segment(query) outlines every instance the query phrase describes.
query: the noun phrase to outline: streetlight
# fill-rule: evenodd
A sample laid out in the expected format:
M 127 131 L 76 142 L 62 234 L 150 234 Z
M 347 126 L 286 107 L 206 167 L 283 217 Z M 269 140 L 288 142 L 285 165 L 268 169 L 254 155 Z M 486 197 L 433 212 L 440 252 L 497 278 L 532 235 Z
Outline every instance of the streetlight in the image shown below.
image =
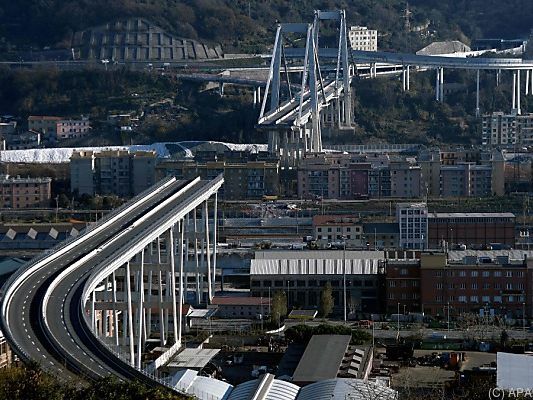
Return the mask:
M 398 302 L 397 305 L 397 341 L 399 341 L 400 337 L 400 302 Z
M 526 305 L 524 301 L 522 304 L 522 312 L 523 328 L 524 333 L 526 329 L 526 323 L 525 312 L 526 308 L 525 310 L 525 305 Z
M 450 329 L 450 304 L 448 300 L 447 305 L 447 330 L 449 333 Z

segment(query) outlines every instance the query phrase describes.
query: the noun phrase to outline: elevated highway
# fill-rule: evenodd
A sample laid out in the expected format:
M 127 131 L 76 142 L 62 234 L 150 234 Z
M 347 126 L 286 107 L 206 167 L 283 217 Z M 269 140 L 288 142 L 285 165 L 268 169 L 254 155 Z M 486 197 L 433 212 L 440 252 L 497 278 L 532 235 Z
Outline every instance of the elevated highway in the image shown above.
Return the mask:
M 223 179 L 219 177 L 212 181 L 179 181 L 174 178 L 165 179 L 109 215 L 78 237 L 55 248 L 29 263 L 11 277 L 2 289 L 2 297 L 0 321 L 1 328 L 14 352 L 24 361 L 37 361 L 48 371 L 65 378 L 80 375 L 90 379 L 113 375 L 123 379 L 140 379 L 150 383 L 156 383 L 139 368 L 135 368 L 131 359 L 117 357 L 104 340 L 99 339 L 94 324 L 94 304 L 91 312 L 83 295 L 87 286 L 93 287 L 89 297 L 94 299 L 96 286 L 100 285 L 91 278 L 105 270 L 114 275 L 125 259 L 127 263 L 138 254 L 131 249 L 138 249 L 141 243 L 146 245 L 161 241 L 160 235 L 177 225 L 184 226 L 183 219 L 204 202 L 204 221 L 207 221 L 207 201 L 222 185 Z M 166 265 L 172 272 L 173 279 L 164 281 L 168 296 L 174 300 L 171 306 L 174 326 L 178 325 L 176 311 L 182 302 L 176 305 L 176 294 L 171 285 L 176 283 L 174 265 Z M 113 325 L 113 333 L 116 338 L 120 330 L 126 338 L 124 349 L 133 344 L 133 328 L 130 308 L 129 325 Z M 167 254 L 171 253 L 173 240 L 166 242 Z M 133 345 L 126 353 L 133 354 Z M 142 247 L 140 251 L 144 255 L 146 248 Z M 114 280 L 115 296 L 116 301 L 116 281 Z M 210 268 L 208 272 L 210 282 L 211 272 Z M 137 347 L 139 355 L 142 347 Z M 131 305 L 131 290 L 129 294 Z

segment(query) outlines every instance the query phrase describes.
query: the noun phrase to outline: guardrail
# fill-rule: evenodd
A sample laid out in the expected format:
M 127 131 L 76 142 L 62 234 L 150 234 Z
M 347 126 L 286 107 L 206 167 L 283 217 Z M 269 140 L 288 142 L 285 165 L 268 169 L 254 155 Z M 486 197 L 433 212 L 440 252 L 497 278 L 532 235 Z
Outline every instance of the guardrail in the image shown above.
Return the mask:
M 50 284 L 46 291 L 41 305 L 40 314 L 45 326 L 44 332 L 50 340 L 50 342 L 59 343 L 58 339 L 54 337 L 48 323 L 47 313 L 46 312 L 49 300 L 53 292 L 64 278 L 72 273 L 81 266 L 87 263 L 92 258 L 105 249 L 113 245 L 114 243 L 133 229 L 140 223 L 148 219 L 167 205 L 174 201 L 186 191 L 189 186 L 199 183 L 200 178 L 196 178 L 191 182 L 177 191 L 177 192 L 154 207 L 145 214 L 135 221 L 127 228 L 84 256 L 63 270 Z M 69 355 L 70 357 L 75 359 L 73 355 Z M 79 360 L 75 360 L 82 364 Z
M 86 282 L 79 306 L 81 315 L 83 315 L 82 322 L 89 331 L 90 322 L 88 316 L 85 312 L 85 304 L 88 298 L 88 294 L 95 289 L 99 282 L 107 275 L 124 263 L 129 254 L 136 254 L 141 250 L 151 241 L 150 237 L 157 237 L 172 226 L 176 221 L 182 218 L 204 201 L 212 196 L 220 187 L 223 183 L 223 177 L 219 176 L 210 182 L 211 187 L 207 190 L 204 184 L 188 196 L 184 201 L 186 207 L 180 209 L 155 222 L 146 228 L 139 234 L 137 239 L 131 243 L 127 252 L 124 252 L 118 257 L 114 254 L 103 260 L 96 268 L 102 266 L 99 271 L 94 271 L 89 277 Z M 157 376 L 157 369 L 149 366 L 147 368 L 139 371 L 144 375 L 168 387 L 181 393 L 184 393 L 176 389 L 168 380 L 164 380 Z M 103 339 L 95 335 L 93 335 L 97 340 L 124 363 L 128 364 L 119 348 L 115 349 L 116 346 L 111 346 Z M 160 363 L 164 363 L 165 359 L 170 357 L 172 352 L 167 350 L 165 358 L 161 358 Z M 177 346 L 175 343 L 169 350 L 173 349 L 177 351 Z M 107 261 L 112 259 L 111 265 L 107 265 Z M 143 232 L 150 233 L 150 235 L 143 235 Z
M 176 181 L 172 176 L 161 181 L 153 187 L 149 188 L 133 198 L 131 201 L 124 204 L 101 219 L 98 223 L 83 230 L 79 236 L 69 238 L 52 249 L 33 259 L 11 276 L 6 282 L 2 288 L 2 302 L 0 320 L 2 331 L 13 350 L 16 353 L 22 358 L 29 361 L 30 357 L 19 345 L 11 333 L 7 319 L 7 312 L 11 303 L 13 294 L 18 286 L 36 272 L 71 249 L 76 245 L 87 240 L 135 208 L 144 203 L 169 185 Z

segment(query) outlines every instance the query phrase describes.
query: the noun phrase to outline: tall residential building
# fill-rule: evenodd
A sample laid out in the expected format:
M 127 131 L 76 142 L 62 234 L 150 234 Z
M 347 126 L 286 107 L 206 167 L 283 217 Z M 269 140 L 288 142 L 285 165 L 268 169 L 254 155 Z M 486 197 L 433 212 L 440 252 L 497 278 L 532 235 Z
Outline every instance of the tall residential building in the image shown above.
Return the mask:
M 378 35 L 377 30 L 371 30 L 364 26 L 351 26 L 348 34 L 350 45 L 353 50 L 372 51 L 377 51 L 377 37 Z
M 418 162 L 421 168 L 422 182 L 421 180 L 422 193 L 431 197 L 482 197 L 495 195 L 500 196 L 505 193 L 505 163 L 502 152 L 496 149 L 490 152 L 484 152 L 477 150 L 456 150 L 442 151 L 438 149 L 428 151 L 422 152 L 418 158 Z
M 413 158 L 408 157 L 392 156 L 385 154 L 362 155 L 337 153 L 306 156 L 301 162 L 298 171 L 298 197 L 304 198 L 357 199 L 370 197 L 375 198 L 401 197 L 418 198 L 421 194 L 421 169 Z
M 259 199 L 267 195 L 279 195 L 280 188 L 279 165 L 278 159 L 262 159 L 261 156 L 239 154 L 235 155 L 227 154 L 220 158 L 217 154 L 202 154 L 198 153 L 194 160 L 170 160 L 159 163 L 157 167 L 157 176 L 162 177 L 172 175 L 182 179 L 190 179 L 199 176 L 203 179 L 212 179 L 221 174 L 224 174 L 224 184 L 219 192 L 219 197 L 227 200 L 244 199 Z
M 484 114 L 482 121 L 482 141 L 483 145 L 513 145 L 517 144 L 524 145 L 533 145 L 533 113 L 520 115 L 514 114 L 506 114 L 502 112 L 494 112 L 493 114 Z
M 11 177 L 8 175 L 2 175 L 0 178 L 0 207 L 5 208 L 30 208 L 49 207 L 51 199 L 51 178 L 31 178 Z
M 98 153 L 90 151 L 79 151 L 73 153 L 70 161 L 71 191 L 80 194 L 99 195 L 116 195 L 120 197 L 129 197 L 138 194 L 155 183 L 155 172 L 156 156 L 155 152 L 106 151 Z
M 427 248 L 428 232 L 428 211 L 426 203 L 398 203 L 396 207 L 396 219 L 399 225 L 400 234 L 399 247 L 406 249 L 423 249 Z

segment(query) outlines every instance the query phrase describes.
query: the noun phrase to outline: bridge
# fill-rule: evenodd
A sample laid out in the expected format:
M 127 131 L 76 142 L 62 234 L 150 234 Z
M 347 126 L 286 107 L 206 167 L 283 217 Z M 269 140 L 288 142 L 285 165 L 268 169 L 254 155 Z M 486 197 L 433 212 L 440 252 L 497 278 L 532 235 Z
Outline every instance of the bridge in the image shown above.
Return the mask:
M 217 216 L 217 193 L 224 179 L 220 176 L 210 181 L 165 179 L 88 228 L 77 237 L 67 241 L 31 261 L 11 276 L 2 289 L 2 298 L 0 312 L 0 326 L 14 352 L 24 361 L 37 361 L 46 370 L 66 379 L 77 376 L 92 379 L 113 375 L 125 380 L 138 379 L 152 385 L 159 382 L 154 375 L 161 364 L 181 348 L 182 330 L 181 315 L 184 302 L 199 304 L 211 302 L 215 289 L 216 261 L 216 218 L 209 222 L 210 200 L 213 205 L 213 215 Z M 144 352 L 146 342 L 155 336 L 160 346 L 166 350 L 157 360 L 146 360 Z
M 293 168 L 304 153 L 317 153 L 322 151 L 321 121 L 321 111 L 328 109 L 332 118 L 340 129 L 352 126 L 351 81 L 345 12 L 341 10 L 337 11 L 326 11 L 316 10 L 313 24 L 292 23 L 278 24 L 268 77 L 257 126 L 269 133 L 269 151 L 280 156 L 282 165 L 286 168 Z M 336 39 L 337 47 L 328 49 L 335 55 L 334 72 L 323 75 L 324 70 L 321 66 L 321 56 L 319 45 L 321 23 L 325 21 L 335 23 L 339 33 Z M 303 59 L 300 88 L 296 92 L 291 89 L 290 72 L 288 68 Z M 300 39 L 305 43 L 305 47 L 294 47 Z M 282 79 L 287 84 L 287 91 L 282 91 Z M 285 93 L 286 99 L 281 101 Z M 292 47 L 286 47 L 289 43 Z

